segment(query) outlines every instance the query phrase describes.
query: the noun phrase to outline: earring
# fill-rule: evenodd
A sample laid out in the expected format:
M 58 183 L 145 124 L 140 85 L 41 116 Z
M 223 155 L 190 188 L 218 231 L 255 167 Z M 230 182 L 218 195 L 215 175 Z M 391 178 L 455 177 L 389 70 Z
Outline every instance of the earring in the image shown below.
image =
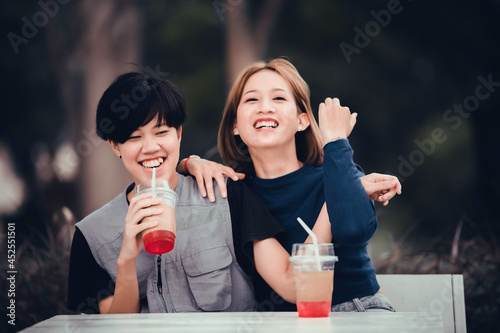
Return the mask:
M 237 128 L 236 127 L 233 131 L 234 136 L 235 135 L 239 135 L 239 132 Z
M 299 132 L 302 131 L 302 128 L 299 124 L 298 129 Z
M 119 158 L 122 159 L 122 156 L 120 154 Z

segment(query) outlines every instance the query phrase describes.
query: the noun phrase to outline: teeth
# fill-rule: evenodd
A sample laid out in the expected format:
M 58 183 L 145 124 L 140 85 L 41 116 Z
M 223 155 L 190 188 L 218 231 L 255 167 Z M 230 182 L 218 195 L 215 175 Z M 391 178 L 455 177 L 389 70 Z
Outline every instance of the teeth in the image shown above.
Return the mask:
M 163 163 L 164 159 L 160 157 L 161 158 L 159 158 L 155 160 L 151 160 L 142 162 L 142 166 L 149 168 L 153 168 L 158 167 Z
M 255 126 L 256 129 L 267 128 L 275 128 L 277 127 L 277 123 L 273 121 L 259 121 L 261 122 L 257 122 Z

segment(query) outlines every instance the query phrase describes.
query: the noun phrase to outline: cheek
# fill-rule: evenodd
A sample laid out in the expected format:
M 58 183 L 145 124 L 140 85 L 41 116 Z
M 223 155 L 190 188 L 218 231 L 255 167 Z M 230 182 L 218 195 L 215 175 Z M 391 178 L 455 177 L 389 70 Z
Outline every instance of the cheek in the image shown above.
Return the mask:
M 180 138 L 176 136 L 169 139 L 165 147 L 169 152 L 170 154 L 174 154 L 177 153 L 178 155 L 180 148 L 181 138 Z
M 122 145 L 120 152 L 121 155 L 123 160 L 126 160 L 133 157 L 136 153 L 135 152 L 137 151 L 137 147 L 134 146 L 136 145 L 130 144 L 125 144 L 127 145 Z
M 239 106 L 236 112 L 236 118 L 237 120 L 242 119 L 247 119 L 251 113 L 252 111 L 250 106 L 248 105 L 243 104 Z

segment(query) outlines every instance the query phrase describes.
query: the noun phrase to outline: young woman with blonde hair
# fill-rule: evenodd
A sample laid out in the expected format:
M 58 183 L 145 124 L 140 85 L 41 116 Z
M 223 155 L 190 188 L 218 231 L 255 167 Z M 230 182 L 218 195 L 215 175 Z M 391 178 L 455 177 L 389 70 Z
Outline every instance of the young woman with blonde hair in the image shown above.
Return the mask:
M 229 93 L 220 127 L 218 142 L 221 155 L 225 163 L 248 176 L 245 180 L 259 196 L 287 233 L 288 238 L 281 243 L 289 253 L 293 243 L 302 243 L 308 236 L 297 222 L 297 217 L 301 217 L 311 228 L 315 225 L 323 241 L 334 243 L 339 260 L 336 264 L 332 305 L 332 311 L 394 311 L 389 300 L 381 292 L 366 247 L 377 228 L 377 220 L 374 206 L 370 199 L 386 203 L 397 193 L 401 193 L 401 186 L 396 177 L 378 174 L 364 175 L 362 169 L 353 162 L 353 151 L 347 139 L 356 123 L 357 114 L 342 106 L 337 98 L 327 98 L 319 107 L 319 127 L 316 122 L 310 106 L 309 88 L 296 69 L 288 60 L 278 58 L 267 62 L 258 62 L 244 69 L 236 79 Z M 268 304 L 269 310 L 295 311 L 295 305 L 286 302 L 273 294 L 272 290 L 262 278 L 267 279 L 265 275 L 253 277 L 256 300 L 262 304 Z M 193 159 L 194 163 L 185 163 L 191 173 L 200 179 L 212 177 L 216 169 L 225 175 L 235 177 L 235 173 L 228 168 L 218 167 L 199 159 Z M 256 267 L 265 264 L 255 258 Z

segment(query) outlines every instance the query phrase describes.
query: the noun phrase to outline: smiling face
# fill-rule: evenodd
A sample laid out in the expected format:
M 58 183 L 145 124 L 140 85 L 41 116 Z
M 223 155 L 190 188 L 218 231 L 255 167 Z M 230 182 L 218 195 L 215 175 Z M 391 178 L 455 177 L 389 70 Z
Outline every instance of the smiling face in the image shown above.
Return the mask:
M 259 149 L 272 149 L 276 148 L 285 149 L 291 149 L 295 150 L 295 134 L 300 126 L 303 131 L 309 124 L 307 114 L 300 112 L 297 106 L 290 86 L 280 74 L 270 70 L 261 70 L 250 77 L 244 87 L 241 99 L 238 106 L 236 118 L 236 122 L 234 126 L 242 140 L 248 147 L 251 153 L 255 152 Z
M 133 177 L 136 184 L 151 179 L 154 166 L 156 169 L 156 178 L 168 180 L 175 189 L 177 183 L 176 167 L 179 159 L 179 155 L 182 127 L 178 129 L 164 125 L 157 126 L 157 117 L 150 122 L 134 131 L 124 143 L 119 143 L 109 142 L 116 155 L 121 157 L 125 167 Z

